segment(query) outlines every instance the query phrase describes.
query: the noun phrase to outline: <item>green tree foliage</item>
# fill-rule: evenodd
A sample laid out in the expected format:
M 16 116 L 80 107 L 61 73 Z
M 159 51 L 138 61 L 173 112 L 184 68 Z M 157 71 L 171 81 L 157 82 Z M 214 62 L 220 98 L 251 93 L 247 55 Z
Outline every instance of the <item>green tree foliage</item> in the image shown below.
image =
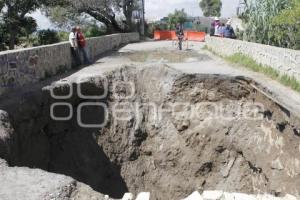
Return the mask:
M 27 38 L 33 33 L 37 31 L 37 28 L 38 26 L 35 19 L 31 17 L 27 17 L 23 19 L 22 22 L 21 30 L 20 31 L 21 35 L 23 35 Z
M 107 32 L 119 32 L 130 31 L 133 25 L 132 18 L 133 12 L 137 7 L 137 0 L 56 0 L 56 3 L 51 3 L 47 13 L 51 20 L 58 25 L 65 25 L 62 23 L 71 21 L 80 22 L 82 19 L 83 14 L 87 15 L 104 24 L 107 28 Z M 117 18 L 117 16 L 122 16 L 120 21 Z M 61 4 L 64 4 L 64 8 L 61 8 Z M 54 7 L 58 5 L 60 7 Z
M 59 36 L 57 32 L 53 30 L 48 29 L 46 30 L 42 30 L 38 32 L 38 37 L 39 43 L 40 45 L 44 45 L 53 44 L 59 42 L 60 40 Z
M 88 37 L 97 37 L 105 34 L 105 31 L 95 24 L 90 26 L 83 32 L 85 32 L 85 36 Z
M 54 6 L 56 7 L 51 7 L 44 10 L 46 15 L 47 15 L 52 23 L 58 28 L 62 30 L 69 31 L 74 27 L 78 25 L 85 25 L 89 23 L 85 15 L 81 15 L 68 7 Z
M 9 40 L 6 28 L 7 28 L 4 23 L 0 23 L 0 51 L 7 50 L 7 44 Z
M 271 22 L 271 31 L 269 32 L 269 36 L 272 40 L 272 44 L 278 46 L 295 49 L 300 49 L 300 0 L 294 0 L 290 8 L 283 10 L 279 15 L 274 17 Z
M 291 0 L 256 0 L 254 1 L 246 1 L 246 10 L 243 15 L 243 19 L 246 25 L 246 29 L 244 34 L 244 38 L 249 41 L 261 43 L 266 44 L 272 44 L 273 36 L 269 34 L 272 30 L 272 25 L 271 25 L 273 18 L 279 14 L 284 9 L 288 8 Z
M 17 23 L 13 23 L 18 26 L 14 28 L 15 32 L 12 33 L 8 30 L 10 29 L 10 25 L 5 21 L 0 22 L 0 50 L 6 50 L 11 44 L 12 46 L 12 39 L 14 40 L 13 45 L 14 43 L 13 47 L 20 44 L 24 40 L 29 39 L 30 35 L 36 31 L 37 29 L 37 25 L 36 20 L 31 17 L 26 16 Z M 13 49 L 12 47 L 9 49 Z
M 44 1 L 42 0 L 0 0 L 1 16 L 2 25 L 6 31 L 8 39 L 8 44 L 10 49 L 14 49 L 15 45 L 17 44 L 18 38 L 22 33 L 22 29 L 26 31 L 28 34 L 28 30 L 33 29 L 34 29 L 35 24 L 32 19 L 27 17 L 26 15 L 34 11 L 41 6 Z M 32 27 L 27 27 L 31 25 L 30 24 L 34 26 Z
M 81 14 L 74 12 L 69 12 L 71 11 L 67 8 L 57 6 L 50 9 L 46 10 L 47 14 L 52 22 L 54 23 L 56 27 L 63 31 L 70 32 L 71 29 L 79 25 L 83 30 L 84 31 L 86 36 L 89 37 L 94 37 L 102 35 L 105 33 L 105 28 L 101 27 L 98 21 L 90 17 L 86 14 Z M 63 35 L 60 39 L 65 40 Z M 61 32 L 59 32 L 60 36 Z
M 182 24 L 187 21 L 187 14 L 184 9 L 179 10 L 175 9 L 174 13 L 170 13 L 168 16 L 168 28 L 170 29 L 174 29 L 177 23 L 178 25 L 178 23 Z
M 208 17 L 215 16 L 219 17 L 221 16 L 222 2 L 221 0 L 201 0 L 199 4 L 201 9 L 202 9 L 203 13 L 204 16 Z
M 68 41 L 70 32 L 60 31 L 57 33 L 60 41 Z

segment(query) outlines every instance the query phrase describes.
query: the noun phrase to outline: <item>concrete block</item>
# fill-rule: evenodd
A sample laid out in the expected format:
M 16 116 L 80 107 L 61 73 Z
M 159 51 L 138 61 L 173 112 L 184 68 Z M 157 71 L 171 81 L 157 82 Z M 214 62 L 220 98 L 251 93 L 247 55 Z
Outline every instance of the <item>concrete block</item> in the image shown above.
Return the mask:
M 294 196 L 288 194 L 282 199 L 285 200 L 297 200 L 297 198 Z M 299 197 L 298 200 L 299 199 L 300 199 Z
M 143 193 L 139 193 L 137 196 L 136 200 L 150 200 L 150 193 L 148 192 L 141 192 Z
M 221 200 L 223 195 L 223 191 L 204 191 L 202 195 L 204 200 Z
M 125 193 L 122 199 L 123 200 L 133 200 L 133 194 L 129 193 Z
M 256 200 L 256 197 L 254 195 L 250 195 L 239 193 L 226 193 L 226 191 L 223 195 L 222 200 Z
M 184 199 L 182 200 L 203 200 L 203 198 L 199 192 L 197 191 L 195 191 L 195 192 L 191 194 L 191 195 Z
M 257 195 L 256 199 L 259 200 L 280 200 L 283 198 L 276 197 L 271 195 L 265 194 L 263 195 Z

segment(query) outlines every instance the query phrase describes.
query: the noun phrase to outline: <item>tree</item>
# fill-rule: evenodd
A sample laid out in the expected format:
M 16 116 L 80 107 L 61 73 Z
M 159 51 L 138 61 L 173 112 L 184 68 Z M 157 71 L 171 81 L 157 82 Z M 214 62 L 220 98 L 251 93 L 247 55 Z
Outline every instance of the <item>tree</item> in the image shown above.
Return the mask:
M 215 16 L 220 17 L 221 15 L 222 1 L 220 0 L 201 0 L 199 4 L 201 9 L 202 9 L 204 16 L 208 17 Z
M 51 7 L 44 9 L 44 12 L 46 15 L 54 25 L 58 28 L 66 31 L 70 31 L 72 27 L 74 27 L 80 24 L 84 25 L 88 24 L 88 19 L 87 21 L 85 15 L 81 15 L 73 10 L 71 9 L 73 8 L 68 7 L 54 6 L 56 7 Z
M 244 34 L 244 38 L 249 41 L 261 43 L 266 44 L 272 44 L 273 37 L 268 33 L 272 32 L 272 27 L 271 23 L 273 18 L 278 15 L 283 10 L 289 7 L 291 0 L 257 0 L 253 1 L 246 1 L 246 9 L 242 19 L 246 25 L 246 29 Z
M 111 33 L 114 32 L 124 32 L 133 30 L 133 25 L 132 18 L 133 12 L 138 6 L 137 4 L 138 0 L 57 0 L 53 4 L 53 2 L 48 5 L 47 14 L 50 17 L 51 21 L 59 25 L 63 24 L 62 22 L 75 21 L 80 22 L 86 16 L 91 17 L 104 24 L 107 28 L 107 32 Z M 59 8 L 54 6 L 62 6 L 62 4 L 64 8 Z M 120 20 L 118 20 L 117 16 L 119 17 L 121 16 Z
M 53 8 L 53 6 L 58 5 L 65 4 L 64 9 L 64 18 L 71 18 L 79 20 L 82 18 L 77 15 L 86 14 L 91 17 L 104 24 L 107 28 L 107 32 L 121 32 L 130 31 L 132 28 L 132 14 L 137 5 L 136 6 L 137 0 L 57 0 L 56 4 L 54 3 L 50 4 L 54 10 L 49 12 L 48 13 L 50 17 L 54 22 L 64 21 L 66 20 L 57 20 L 58 18 L 54 16 L 59 11 L 63 11 L 61 7 L 58 11 L 58 8 Z M 117 21 L 117 16 L 121 16 L 120 15 L 124 16 L 125 20 L 121 21 Z
M 105 24 L 109 32 L 123 32 L 122 28 L 121 28 L 116 19 L 116 13 L 114 13 L 120 9 L 117 5 L 118 5 L 116 1 L 104 0 L 72 0 L 72 5 L 75 10 L 80 13 L 86 13 L 88 14 L 97 20 Z
M 170 13 L 168 16 L 168 27 L 169 29 L 173 29 L 178 23 L 182 24 L 187 21 L 187 14 L 184 9 L 180 10 L 175 9 L 174 13 Z
M 60 40 L 57 32 L 53 30 L 48 29 L 46 30 L 42 30 L 38 32 L 38 34 L 39 44 L 42 45 L 53 44 L 59 42 Z
M 15 38 L 13 47 L 14 46 L 17 45 L 23 40 L 20 40 L 21 37 L 25 37 L 26 40 L 29 40 L 30 35 L 37 30 L 37 25 L 36 20 L 31 17 L 27 17 L 26 15 L 18 24 L 18 27 L 15 28 L 16 32 L 13 33 Z M 6 50 L 6 46 L 9 46 L 11 43 L 11 33 L 9 33 L 9 27 L 7 22 L 3 20 L 1 24 L 0 22 L 0 46 L 1 44 L 0 50 Z
M 104 29 L 98 28 L 100 27 L 95 24 L 91 25 L 85 30 L 85 36 L 88 37 L 97 37 L 105 34 L 106 33 L 102 30 Z
M 26 17 L 21 21 L 22 25 L 22 26 L 20 30 L 20 35 L 24 35 L 27 38 L 29 38 L 30 34 L 31 34 L 37 31 L 37 27 L 38 27 L 37 23 L 35 19 L 31 17 Z
M 137 2 L 134 0 L 123 0 L 122 3 L 122 5 L 123 13 L 126 19 L 126 25 L 127 25 L 129 30 L 132 30 L 133 28 L 133 21 L 132 23 L 133 12 L 137 7 Z
M 271 31 L 269 31 L 269 36 L 272 40 L 272 45 L 289 48 L 296 49 L 300 49 L 300 14 L 299 16 L 300 10 L 300 0 L 294 0 L 290 7 L 289 7 L 281 12 L 271 20 Z
M 0 0 L 1 15 L 9 38 L 9 49 L 14 49 L 17 40 L 17 36 L 19 35 L 22 30 L 22 28 L 28 29 L 28 27 L 24 27 L 30 24 L 35 25 L 32 22 L 26 15 L 34 11 L 41 6 L 44 1 L 42 0 Z

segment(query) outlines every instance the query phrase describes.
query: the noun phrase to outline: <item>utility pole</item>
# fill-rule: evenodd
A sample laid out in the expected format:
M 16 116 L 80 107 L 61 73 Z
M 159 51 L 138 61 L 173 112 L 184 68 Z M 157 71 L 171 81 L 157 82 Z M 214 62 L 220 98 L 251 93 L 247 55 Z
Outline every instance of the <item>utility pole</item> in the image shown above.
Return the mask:
M 140 33 L 142 37 L 145 36 L 145 1 L 143 0 L 141 0 L 141 12 L 140 21 L 141 19 L 140 24 L 140 29 L 141 33 Z
M 242 14 L 244 13 L 247 6 L 247 0 L 239 0 L 239 6 L 237 8 L 237 14 L 236 12 L 237 16 L 243 15 Z

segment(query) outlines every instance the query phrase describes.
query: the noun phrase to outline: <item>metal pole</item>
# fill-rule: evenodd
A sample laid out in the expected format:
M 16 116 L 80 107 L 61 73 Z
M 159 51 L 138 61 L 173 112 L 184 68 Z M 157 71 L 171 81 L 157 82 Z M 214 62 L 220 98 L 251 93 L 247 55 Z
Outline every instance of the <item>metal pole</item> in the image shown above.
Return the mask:
M 141 0 L 141 22 L 140 24 L 141 36 L 144 36 L 145 34 L 145 4 L 144 0 Z

